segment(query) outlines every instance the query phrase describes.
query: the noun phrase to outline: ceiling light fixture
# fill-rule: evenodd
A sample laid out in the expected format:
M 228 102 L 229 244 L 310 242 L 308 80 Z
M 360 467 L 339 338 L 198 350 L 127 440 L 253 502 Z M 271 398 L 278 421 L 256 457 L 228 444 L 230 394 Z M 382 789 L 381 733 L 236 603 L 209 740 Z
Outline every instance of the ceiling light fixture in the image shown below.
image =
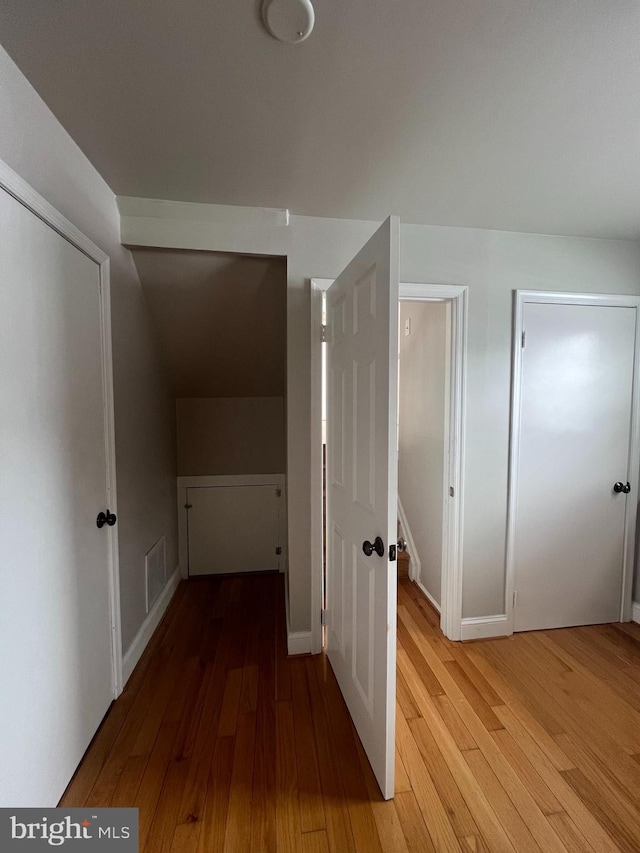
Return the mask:
M 305 40 L 312 32 L 315 20 L 315 14 L 311 0 L 264 0 L 262 8 L 262 16 L 265 28 L 277 40 L 288 43 L 297 43 Z

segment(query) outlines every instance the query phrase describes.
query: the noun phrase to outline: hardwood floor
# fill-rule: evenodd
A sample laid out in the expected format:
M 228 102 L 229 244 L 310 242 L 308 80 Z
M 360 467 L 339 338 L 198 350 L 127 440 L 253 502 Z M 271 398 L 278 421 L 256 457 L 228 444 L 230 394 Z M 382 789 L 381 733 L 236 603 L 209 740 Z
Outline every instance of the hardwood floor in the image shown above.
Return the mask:
M 471 851 L 640 851 L 640 625 L 613 625 L 522 634 L 506 639 L 453 645 L 440 634 L 437 616 L 411 581 L 399 584 L 396 798 L 384 803 L 354 731 L 330 668 L 322 656 L 287 659 L 281 575 L 253 575 L 183 582 L 170 609 L 121 698 L 112 707 L 60 804 L 66 806 L 139 806 L 141 852 L 292 851 L 299 853 Z

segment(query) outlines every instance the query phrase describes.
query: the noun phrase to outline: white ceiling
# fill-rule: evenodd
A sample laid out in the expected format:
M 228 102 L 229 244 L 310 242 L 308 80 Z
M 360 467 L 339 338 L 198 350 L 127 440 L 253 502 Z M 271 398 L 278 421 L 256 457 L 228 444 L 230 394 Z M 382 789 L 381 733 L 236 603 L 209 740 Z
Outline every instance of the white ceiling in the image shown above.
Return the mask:
M 316 27 L 308 41 L 291 46 L 274 41 L 260 26 L 257 0 L 0 0 L 0 41 L 117 194 L 227 204 L 289 208 L 293 213 L 379 220 L 391 212 L 409 222 L 638 239 L 640 233 L 640 4 L 635 0 L 315 0 Z
M 218 253 L 155 249 L 133 249 L 133 255 L 144 292 L 164 350 L 176 397 L 236 397 L 285 396 L 286 325 L 286 263 L 283 259 L 239 256 Z

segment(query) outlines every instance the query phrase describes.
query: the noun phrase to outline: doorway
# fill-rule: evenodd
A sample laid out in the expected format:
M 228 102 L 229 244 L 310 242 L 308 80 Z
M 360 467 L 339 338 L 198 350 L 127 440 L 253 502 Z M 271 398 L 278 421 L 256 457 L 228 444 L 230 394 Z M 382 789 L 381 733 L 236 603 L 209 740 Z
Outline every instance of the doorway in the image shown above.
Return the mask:
M 446 317 L 444 324 L 446 328 L 443 344 L 446 367 L 441 403 L 443 423 L 442 436 L 442 473 L 435 488 L 441 491 L 440 515 L 442 528 L 438 547 L 440 558 L 438 596 L 429 594 L 440 613 L 440 627 L 448 638 L 454 640 L 464 639 L 464 627 L 462 623 L 462 566 L 464 442 L 466 366 L 467 309 L 467 286 L 412 283 L 400 283 L 399 293 L 401 313 L 410 314 L 410 306 L 440 306 Z M 311 279 L 312 376 L 311 380 L 312 410 L 311 436 L 312 442 L 312 469 L 311 490 L 312 526 L 312 654 L 323 650 L 322 614 L 325 602 L 324 515 L 323 505 L 326 427 L 324 340 L 325 309 L 323 296 L 334 279 Z M 400 495 L 398 507 L 402 532 L 413 560 L 409 571 L 424 593 L 429 591 L 423 580 L 419 550 Z M 403 347 L 404 325 L 401 319 L 399 333 L 400 353 Z
M 444 544 L 445 507 L 448 497 L 448 435 L 450 400 L 447 393 L 450 364 L 451 306 L 448 300 L 436 298 L 422 301 L 400 300 L 398 402 L 398 540 L 399 578 L 404 573 L 400 570 L 402 550 L 406 556 L 409 579 L 418 586 L 436 611 L 440 613 Z
M 177 517 L 180 570 L 183 578 L 262 571 L 285 571 L 287 555 L 286 490 L 286 260 L 281 257 L 263 257 L 206 251 L 135 248 L 132 252 L 170 374 L 175 402 L 176 430 Z
M 393 796 L 395 717 L 395 695 L 398 469 L 397 421 L 399 354 L 399 305 L 402 298 L 419 301 L 435 297 L 429 285 L 399 285 L 397 270 L 399 221 L 390 216 L 334 282 L 322 284 L 312 280 L 314 313 L 312 353 L 314 382 L 313 439 L 320 466 L 314 471 L 313 518 L 319 548 L 312 553 L 314 590 L 322 610 L 312 621 L 313 640 L 322 648 L 322 624 L 326 622 L 326 652 L 385 799 Z M 447 440 L 449 482 L 443 515 L 447 520 L 447 537 L 460 532 L 462 427 L 466 288 L 454 287 L 450 293 L 438 287 L 435 298 L 452 296 L 452 318 L 450 372 L 453 395 L 448 405 L 453 426 Z M 322 422 L 323 394 L 327 402 L 326 542 L 327 572 L 323 574 L 322 497 L 323 469 Z M 327 291 L 326 326 L 315 326 L 314 319 L 322 319 L 322 289 Z M 451 616 L 448 598 L 451 587 L 448 576 L 443 585 L 443 610 Z M 458 546 L 446 551 L 448 557 L 461 554 Z M 326 343 L 326 371 L 323 367 L 323 339 Z M 461 568 L 446 563 L 446 570 Z M 327 611 L 321 607 L 326 595 Z

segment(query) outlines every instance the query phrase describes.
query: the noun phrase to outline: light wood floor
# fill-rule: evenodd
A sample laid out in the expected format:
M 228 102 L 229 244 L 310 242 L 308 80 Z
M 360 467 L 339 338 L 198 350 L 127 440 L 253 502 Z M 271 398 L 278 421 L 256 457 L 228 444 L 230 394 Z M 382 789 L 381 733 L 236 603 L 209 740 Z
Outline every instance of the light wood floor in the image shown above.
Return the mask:
M 399 591 L 398 693 L 396 798 L 382 801 L 331 672 L 323 656 L 286 659 L 281 577 L 274 575 L 194 580 L 181 586 L 166 617 L 121 698 L 112 707 L 61 803 L 65 806 L 139 806 L 142 851 L 293 851 L 297 853 L 401 851 L 581 851 L 640 851 L 640 625 L 615 625 L 521 634 L 508 639 L 452 645 L 440 634 L 435 613 L 410 581 L 401 581 Z

